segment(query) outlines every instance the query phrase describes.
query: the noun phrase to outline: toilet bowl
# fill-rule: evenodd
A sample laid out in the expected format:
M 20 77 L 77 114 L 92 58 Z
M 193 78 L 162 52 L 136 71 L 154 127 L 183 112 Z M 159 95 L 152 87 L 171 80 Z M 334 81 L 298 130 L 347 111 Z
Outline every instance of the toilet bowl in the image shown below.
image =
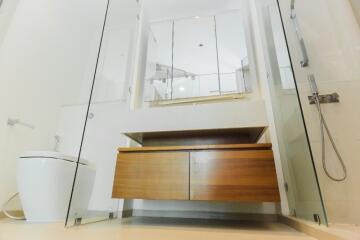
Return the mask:
M 24 153 L 18 160 L 17 181 L 19 194 L 25 217 L 27 221 L 36 222 L 52 222 L 65 220 L 67 214 L 71 192 L 72 190 L 77 158 L 64 155 L 57 152 L 43 151 L 32 151 Z M 87 210 L 95 178 L 95 167 L 91 166 L 87 161 L 80 159 L 78 169 L 71 206 L 71 214 L 80 217 Z

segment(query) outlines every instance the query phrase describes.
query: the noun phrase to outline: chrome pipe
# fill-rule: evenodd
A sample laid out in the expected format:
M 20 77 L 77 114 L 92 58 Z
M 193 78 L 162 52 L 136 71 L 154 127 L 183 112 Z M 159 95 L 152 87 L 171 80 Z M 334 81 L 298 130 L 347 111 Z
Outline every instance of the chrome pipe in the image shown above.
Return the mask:
M 296 13 L 295 4 L 295 0 L 291 0 L 290 7 L 291 12 L 290 14 L 290 18 L 291 18 L 298 38 L 300 49 L 302 55 L 302 59 L 300 62 L 301 67 L 307 67 L 309 63 L 309 60 L 307 51 L 306 47 L 302 34 L 298 21 Z

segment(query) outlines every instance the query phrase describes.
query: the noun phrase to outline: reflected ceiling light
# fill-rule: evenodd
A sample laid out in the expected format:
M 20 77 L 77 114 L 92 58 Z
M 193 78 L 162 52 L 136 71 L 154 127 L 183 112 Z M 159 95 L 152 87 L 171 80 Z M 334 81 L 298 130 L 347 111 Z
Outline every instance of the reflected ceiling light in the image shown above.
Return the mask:
M 200 16 L 194 16 L 195 19 L 200 19 Z
M 181 91 L 181 92 L 185 91 L 185 89 L 182 85 L 180 88 L 179 86 L 179 91 Z

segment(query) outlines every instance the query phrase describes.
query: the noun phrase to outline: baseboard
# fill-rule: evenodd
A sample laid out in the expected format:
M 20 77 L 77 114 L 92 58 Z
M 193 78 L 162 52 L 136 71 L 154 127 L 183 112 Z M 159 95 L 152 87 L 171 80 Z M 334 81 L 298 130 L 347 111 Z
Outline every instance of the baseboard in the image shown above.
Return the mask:
M 287 216 L 279 215 L 279 222 L 280 222 L 289 226 L 295 229 L 300 232 L 304 233 L 319 240 L 342 240 L 351 239 L 349 238 L 343 237 L 335 234 L 331 232 L 331 229 L 327 228 L 329 227 L 319 225 L 315 223 L 309 222 L 292 217 Z
M 9 214 L 14 216 L 16 217 L 20 217 L 24 216 L 24 214 L 22 210 L 9 210 L 8 212 Z M 8 218 L 3 212 L 0 212 L 0 219 L 3 219 Z
M 244 213 L 237 213 L 221 212 L 193 211 L 180 211 L 158 210 L 148 210 L 134 209 L 131 216 L 146 217 L 156 217 L 179 218 L 203 219 L 231 220 L 245 220 L 250 221 L 273 222 L 278 222 L 278 214 L 266 214 Z

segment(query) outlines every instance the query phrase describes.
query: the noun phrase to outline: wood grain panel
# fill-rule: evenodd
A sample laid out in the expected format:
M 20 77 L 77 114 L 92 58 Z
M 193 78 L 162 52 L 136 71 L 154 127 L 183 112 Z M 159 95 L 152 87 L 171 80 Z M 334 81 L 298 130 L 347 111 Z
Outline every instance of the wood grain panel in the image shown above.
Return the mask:
M 112 198 L 137 199 L 156 199 L 179 200 L 189 200 L 189 152 L 153 152 L 151 153 L 119 153 L 118 156 L 114 181 Z
M 190 200 L 206 200 L 229 201 L 260 202 L 277 202 L 280 200 L 273 155 L 271 150 L 250 150 L 242 151 L 225 150 L 221 151 L 207 151 L 191 152 L 190 173 Z
M 256 143 L 260 138 L 265 131 L 267 127 L 265 126 L 260 126 L 256 127 L 236 128 L 203 129 L 193 130 L 164 131 L 150 132 L 125 132 L 123 133 L 135 141 L 144 146 L 166 146 L 193 145 L 220 144 L 227 144 L 250 143 Z
M 136 152 L 157 151 L 180 151 L 184 150 L 188 151 L 195 150 L 202 150 L 229 149 L 250 150 L 270 150 L 272 146 L 272 144 L 270 143 L 265 143 L 261 144 L 224 144 L 208 145 L 204 145 L 182 146 L 165 146 L 143 147 L 131 147 L 119 148 L 118 150 L 121 152 Z

